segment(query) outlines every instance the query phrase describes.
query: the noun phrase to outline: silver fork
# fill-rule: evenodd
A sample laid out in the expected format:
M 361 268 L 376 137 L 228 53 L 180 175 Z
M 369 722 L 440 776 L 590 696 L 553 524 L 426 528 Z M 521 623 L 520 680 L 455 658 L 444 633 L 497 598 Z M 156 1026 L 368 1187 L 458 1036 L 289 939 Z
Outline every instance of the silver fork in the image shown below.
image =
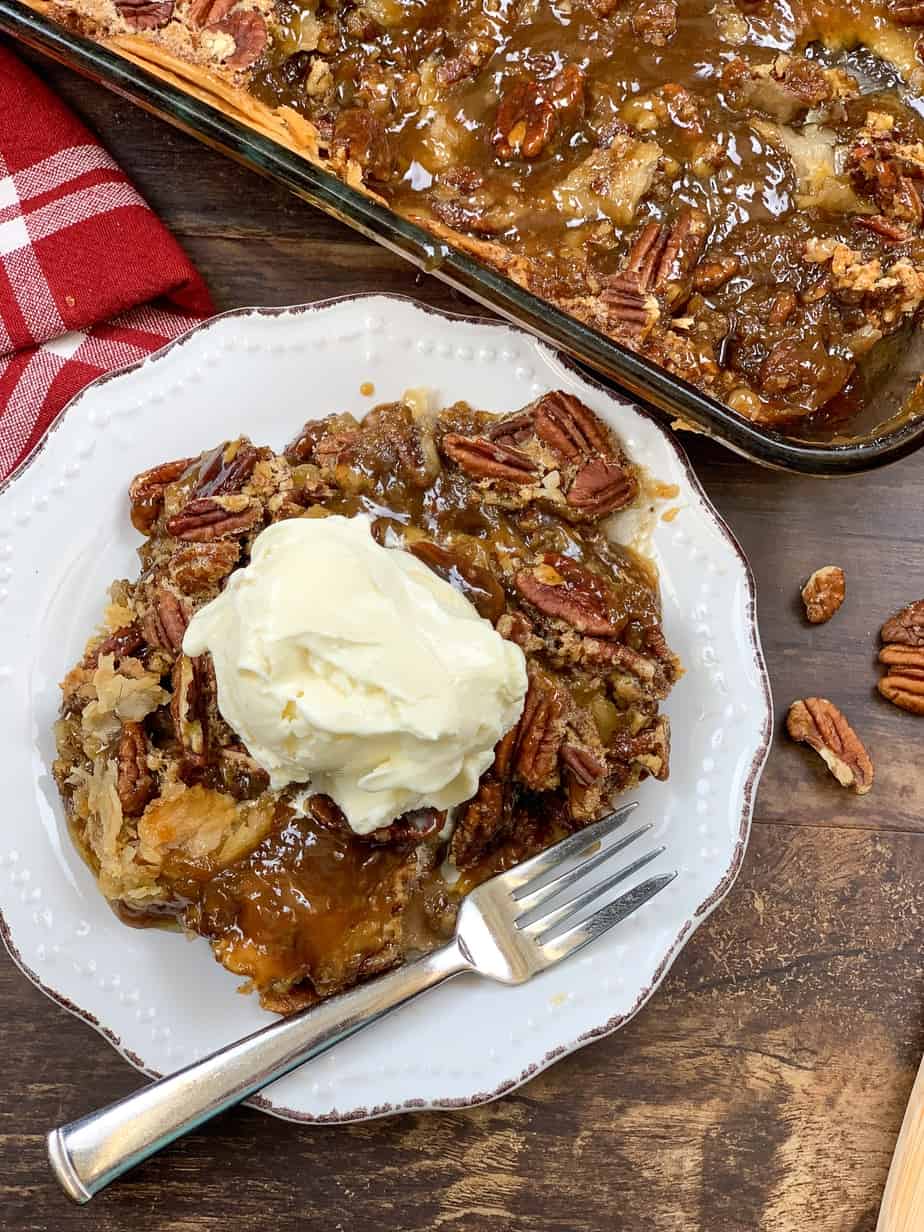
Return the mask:
M 182 1135 L 440 983 L 463 972 L 474 972 L 505 984 L 519 984 L 576 952 L 620 923 L 672 881 L 676 872 L 652 877 L 587 916 L 580 915 L 589 905 L 665 851 L 661 846 L 585 888 L 577 888 L 588 876 L 652 828 L 644 824 L 603 847 L 602 841 L 624 824 L 634 805 L 630 804 L 474 889 L 461 904 L 454 938 L 448 945 L 306 1011 L 277 1022 L 109 1106 L 51 1132 L 46 1139 L 50 1163 L 59 1182 L 70 1197 L 81 1204 L 119 1176 Z M 556 907 L 552 902 L 573 885 L 578 891 Z

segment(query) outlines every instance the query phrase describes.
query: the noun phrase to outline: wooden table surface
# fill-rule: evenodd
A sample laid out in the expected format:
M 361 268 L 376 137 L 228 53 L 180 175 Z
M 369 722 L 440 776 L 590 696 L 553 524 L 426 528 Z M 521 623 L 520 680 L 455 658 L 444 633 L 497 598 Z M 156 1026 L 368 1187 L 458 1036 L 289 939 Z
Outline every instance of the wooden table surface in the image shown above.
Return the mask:
M 924 456 L 867 477 L 829 484 L 762 471 L 697 437 L 686 441 L 698 474 L 750 557 L 758 581 L 760 621 L 777 707 L 777 739 L 758 796 L 750 847 L 736 887 L 681 955 L 660 992 L 624 1030 L 564 1060 L 507 1098 L 472 1111 L 414 1115 L 344 1128 L 301 1128 L 243 1109 L 225 1115 L 79 1210 L 59 1194 L 44 1164 L 43 1135 L 48 1128 L 136 1088 L 139 1078 L 98 1035 L 48 1001 L 7 961 L 0 961 L 0 1048 L 7 1080 L 0 1106 L 0 1227 L 14 1232 L 143 1229 L 188 1232 L 312 1229 L 316 1232 L 604 1232 L 871 1232 L 889 1160 L 924 1040 L 924 721 L 893 708 L 876 695 L 876 633 L 885 616 L 924 593 Z M 105 92 L 37 58 L 32 61 L 98 134 L 199 265 L 221 307 L 294 303 L 362 290 L 402 292 L 443 308 L 466 308 L 462 297 L 276 188 Z M 814 755 L 788 742 L 778 723 L 793 698 L 807 694 L 827 695 L 842 706 L 865 740 L 877 768 L 874 790 L 861 799 L 839 788 Z M 812 629 L 801 619 L 797 588 L 814 567 L 840 563 L 848 575 L 848 600 L 832 623 Z

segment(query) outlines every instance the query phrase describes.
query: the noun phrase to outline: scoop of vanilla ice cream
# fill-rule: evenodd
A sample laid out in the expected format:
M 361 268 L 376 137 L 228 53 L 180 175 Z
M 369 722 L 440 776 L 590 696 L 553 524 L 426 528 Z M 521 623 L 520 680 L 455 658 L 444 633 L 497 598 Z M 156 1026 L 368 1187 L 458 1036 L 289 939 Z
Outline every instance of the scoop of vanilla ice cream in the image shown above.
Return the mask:
M 525 660 L 520 648 L 502 638 L 465 598 L 408 552 L 378 546 L 365 516 L 286 519 L 267 528 L 255 540 L 249 566 L 234 573 L 221 594 L 193 615 L 182 644 L 190 657 L 209 651 L 214 661 L 220 711 L 260 765 L 268 771 L 274 788 L 305 782 L 336 800 L 356 833 L 367 833 L 418 807 L 449 808 L 473 796 L 497 742 L 520 718 L 527 686 Z

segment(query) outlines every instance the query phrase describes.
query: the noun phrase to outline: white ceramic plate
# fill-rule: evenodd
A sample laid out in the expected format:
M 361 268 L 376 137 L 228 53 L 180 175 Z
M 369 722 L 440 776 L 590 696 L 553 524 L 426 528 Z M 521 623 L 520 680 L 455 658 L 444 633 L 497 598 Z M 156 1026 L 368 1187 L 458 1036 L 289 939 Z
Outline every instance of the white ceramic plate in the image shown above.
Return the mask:
M 637 817 L 655 822 L 651 842 L 668 850 L 638 878 L 675 868 L 680 875 L 658 898 L 583 955 L 517 989 L 462 977 L 277 1083 L 252 1102 L 283 1117 L 328 1121 L 365 1118 L 409 1108 L 456 1106 L 484 1101 L 515 1087 L 555 1059 L 624 1023 L 654 991 L 684 942 L 732 885 L 746 846 L 754 791 L 771 742 L 771 702 L 756 626 L 753 578 L 740 548 L 701 490 L 676 440 L 653 418 L 588 381 L 535 339 L 504 326 L 446 317 L 402 299 L 368 296 L 313 307 L 235 312 L 216 318 L 136 367 L 94 383 L 72 402 L 38 454 L 0 493 L 0 794 L 5 806 L 0 844 L 0 926 L 14 960 L 48 995 L 99 1029 L 133 1064 L 152 1074 L 174 1070 L 270 1020 L 253 998 L 237 994 L 238 979 L 215 963 L 206 942 L 156 930 L 132 930 L 116 920 L 70 842 L 50 770 L 59 681 L 101 616 L 106 589 L 114 577 L 135 575 L 137 538 L 127 518 L 126 483 L 134 473 L 164 459 L 195 453 L 239 432 L 280 448 L 307 419 L 398 398 L 408 386 L 429 386 L 442 406 L 462 397 L 481 408 L 508 412 L 555 386 L 577 393 L 616 429 L 632 457 L 679 494 L 648 511 L 640 524 L 660 569 L 666 634 L 688 669 L 666 705 L 674 731 L 671 779 L 641 786 Z M 375 383 L 374 397 L 359 392 L 366 381 Z

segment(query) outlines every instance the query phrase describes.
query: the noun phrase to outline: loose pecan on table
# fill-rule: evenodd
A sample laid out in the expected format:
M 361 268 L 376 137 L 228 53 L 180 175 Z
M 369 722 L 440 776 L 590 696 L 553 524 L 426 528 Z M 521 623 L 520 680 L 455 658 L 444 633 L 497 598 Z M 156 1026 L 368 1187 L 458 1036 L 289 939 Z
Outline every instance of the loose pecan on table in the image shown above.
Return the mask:
M 254 528 L 262 517 L 262 509 L 259 502 L 254 498 L 239 494 L 226 496 L 201 498 L 188 502 L 181 511 L 167 521 L 166 528 L 169 534 L 187 541 L 205 542 L 226 537 L 241 535 Z
M 881 635 L 884 644 L 879 653 L 879 660 L 888 669 L 878 682 L 879 692 L 892 703 L 912 713 L 924 715 L 924 599 L 907 606 L 882 626 Z
M 839 783 L 859 794 L 865 794 L 872 787 L 874 775 L 873 764 L 864 746 L 840 710 L 827 699 L 810 697 L 793 703 L 787 716 L 787 730 L 792 739 L 806 743 L 818 753 Z
M 129 485 L 129 497 L 131 504 L 131 522 L 141 534 L 149 535 L 164 505 L 164 495 L 166 487 L 180 478 L 196 460 L 195 458 L 181 458 L 152 468 L 136 475 Z
M 829 565 L 821 568 L 812 573 L 801 592 L 807 618 L 810 623 L 817 624 L 827 622 L 837 611 L 845 599 L 845 576 L 841 567 Z
M 132 817 L 140 815 L 155 793 L 155 780 L 147 764 L 147 743 L 142 723 L 127 721 L 122 726 L 117 755 L 117 793 L 125 816 Z

